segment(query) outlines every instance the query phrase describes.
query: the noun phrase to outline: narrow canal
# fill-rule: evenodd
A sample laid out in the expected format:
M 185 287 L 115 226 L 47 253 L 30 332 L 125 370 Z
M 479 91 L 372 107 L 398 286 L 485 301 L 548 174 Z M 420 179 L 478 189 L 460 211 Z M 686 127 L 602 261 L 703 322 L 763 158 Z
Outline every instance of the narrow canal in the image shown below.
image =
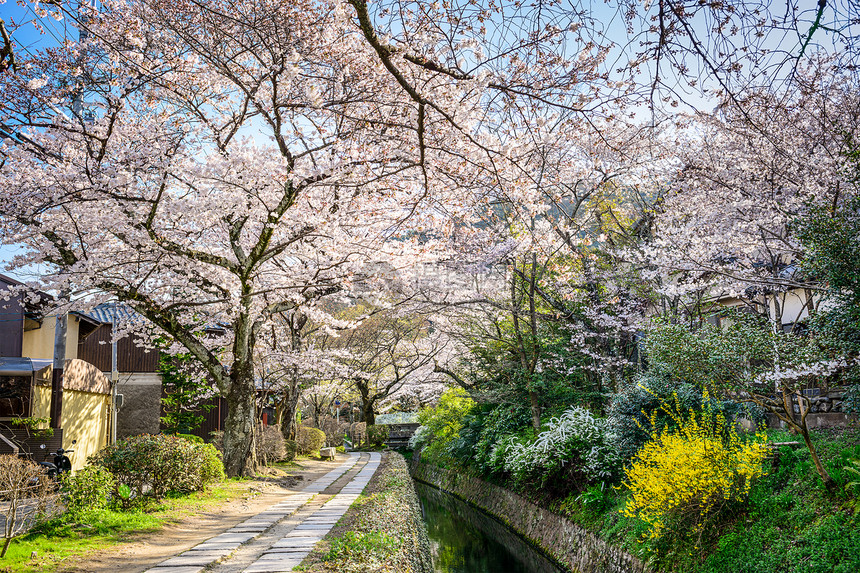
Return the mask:
M 424 520 L 428 531 L 436 573 L 565 573 L 561 569 L 503 524 L 445 492 L 419 482 L 415 482 Z

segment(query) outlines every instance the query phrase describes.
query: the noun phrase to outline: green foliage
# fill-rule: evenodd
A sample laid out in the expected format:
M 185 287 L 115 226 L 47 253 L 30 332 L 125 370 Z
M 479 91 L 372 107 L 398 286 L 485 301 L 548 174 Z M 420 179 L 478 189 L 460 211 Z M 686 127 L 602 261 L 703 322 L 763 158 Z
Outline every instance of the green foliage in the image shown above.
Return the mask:
M 284 444 L 284 455 L 281 461 L 288 462 L 294 460 L 299 450 L 298 444 L 295 440 L 285 439 Z
M 116 488 L 116 493 L 119 499 L 126 503 L 130 499 L 131 495 L 131 488 L 126 484 L 119 484 Z
M 811 209 L 807 215 L 795 222 L 798 236 L 802 242 L 805 252 L 801 268 L 810 278 L 827 287 L 825 302 L 809 321 L 810 330 L 831 357 L 842 359 L 860 357 L 860 243 L 857 239 L 860 234 L 860 197 L 856 195 L 836 205 L 818 206 Z M 841 382 L 851 386 L 843 406 L 846 410 L 860 411 L 860 368 L 854 365 L 841 373 Z
M 389 427 L 386 425 L 371 425 L 367 427 L 368 442 L 376 446 L 380 446 L 389 438 Z
M 612 488 L 607 486 L 604 481 L 599 484 L 593 485 L 577 496 L 577 500 L 584 506 L 594 513 L 600 513 L 607 510 L 613 505 L 615 498 L 612 492 Z
M 162 399 L 162 410 L 164 414 L 160 419 L 162 426 L 167 433 L 186 433 L 199 427 L 205 419 L 198 411 L 209 411 L 214 405 L 200 403 L 212 393 L 212 387 L 205 375 L 197 371 L 198 364 L 191 354 L 183 353 L 172 355 L 162 352 L 159 357 L 159 364 L 158 368 L 166 394 Z
M 429 438 L 429 442 L 423 450 L 422 455 L 428 460 L 435 460 L 445 462 L 440 459 L 448 456 L 447 452 L 448 448 L 458 436 L 463 426 L 463 419 L 475 407 L 475 403 L 461 387 L 447 389 L 441 396 L 438 405 L 432 408 L 426 408 L 419 413 L 419 420 L 425 428 L 422 432 Z
M 8 422 L 11 427 L 20 427 L 28 429 L 34 437 L 41 438 L 48 438 L 54 436 L 54 430 L 49 427 L 40 428 L 39 426 L 48 426 L 49 422 L 49 418 L 33 417 L 15 417 Z
M 110 496 L 114 493 L 116 484 L 113 474 L 104 468 L 96 465 L 89 465 L 71 474 L 64 475 L 62 485 L 62 492 L 67 510 L 74 514 L 79 514 L 84 512 L 105 509 L 110 501 Z
M 148 496 L 159 499 L 169 492 L 179 493 L 202 490 L 208 485 L 224 479 L 224 471 L 220 453 L 210 444 L 195 443 L 176 436 L 158 435 L 140 435 L 126 438 L 106 447 L 89 459 L 90 463 L 103 467 L 115 476 L 117 497 L 127 506 Z M 130 487 L 131 495 L 123 499 L 118 490 L 121 485 Z
M 380 531 L 365 532 L 353 531 L 347 531 L 342 535 L 333 539 L 328 550 L 322 557 L 323 561 L 334 561 L 348 558 L 359 560 L 383 560 L 398 551 L 400 544 L 400 540 Z
M 631 459 L 642 446 L 656 435 L 676 427 L 673 417 L 664 412 L 663 404 L 676 402 L 683 411 L 701 411 L 704 396 L 700 387 L 688 382 L 679 381 L 655 367 L 638 375 L 635 381 L 613 396 L 609 411 L 609 415 L 618 440 L 617 444 L 621 456 L 625 459 Z M 709 409 L 721 414 L 729 424 L 742 416 L 757 425 L 764 419 L 760 409 L 751 404 L 743 404 L 730 400 L 719 400 L 712 396 L 706 402 Z
M 845 485 L 845 489 L 850 492 L 855 492 L 860 490 L 860 459 L 852 458 L 846 466 L 844 466 L 844 472 L 848 475 L 850 480 Z
M 222 454 L 212 444 L 200 444 L 195 450 L 196 458 L 200 463 L 199 475 L 192 474 L 188 482 L 191 486 L 192 490 L 201 491 L 209 485 L 222 482 L 226 477 L 224 470 Z
M 503 469 L 491 463 L 493 450 L 495 446 L 504 436 L 516 434 L 529 426 L 531 422 L 529 410 L 522 405 L 500 405 L 485 411 L 479 419 L 480 432 L 473 448 L 471 457 L 474 465 L 478 471 L 485 475 L 493 472 L 503 471 Z
M 839 298 L 860 299 L 860 242 L 856 241 L 860 233 L 860 196 L 854 196 L 836 205 L 816 205 L 795 222 L 797 236 L 802 242 L 804 249 L 803 269 L 811 277 L 828 286 L 831 290 L 832 295 Z
M 201 437 L 191 434 L 177 433 L 176 436 L 183 439 L 196 443 L 201 444 L 206 443 Z
M 651 367 L 679 382 L 685 382 L 703 388 L 725 392 L 739 391 L 744 392 L 771 391 L 773 383 L 759 382 L 759 376 L 773 372 L 777 364 L 783 370 L 809 365 L 822 358 L 817 346 L 804 338 L 774 330 L 769 322 L 762 317 L 741 312 L 726 311 L 728 326 L 721 328 L 705 323 L 695 331 L 681 324 L 659 323 L 649 330 L 646 345 L 647 356 Z M 783 379 L 786 384 L 803 384 L 802 380 Z
M 305 455 L 309 455 L 318 451 L 325 443 L 325 433 L 319 429 L 305 426 L 299 425 L 297 429 L 297 437 L 296 441 L 299 453 Z
M 536 334 L 520 326 L 519 336 L 511 317 L 498 317 L 488 332 L 485 325 L 471 325 L 471 343 L 468 356 L 462 360 L 469 365 L 464 369 L 474 373 L 471 390 L 475 396 L 485 397 L 491 401 L 512 404 L 530 404 L 530 392 L 537 398 L 541 410 L 551 415 L 559 415 L 569 404 L 582 404 L 600 412 L 604 406 L 606 397 L 602 378 L 586 368 L 593 359 L 572 349 L 570 343 L 573 333 L 563 321 L 538 320 Z M 524 370 L 521 358 L 523 353 L 529 356 L 538 355 L 541 363 L 553 366 Z M 553 309 L 542 309 L 547 314 L 555 313 Z M 588 320 L 578 314 L 577 320 Z M 526 308 L 519 311 L 526 314 Z

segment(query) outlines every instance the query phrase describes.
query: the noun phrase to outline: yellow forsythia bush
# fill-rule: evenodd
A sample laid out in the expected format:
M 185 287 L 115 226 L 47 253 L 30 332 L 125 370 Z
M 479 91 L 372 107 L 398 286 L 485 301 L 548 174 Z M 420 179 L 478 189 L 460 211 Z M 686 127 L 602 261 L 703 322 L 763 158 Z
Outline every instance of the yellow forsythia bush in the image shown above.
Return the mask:
M 675 420 L 677 427 L 665 431 L 644 445 L 627 471 L 625 484 L 630 490 L 632 495 L 623 511 L 624 515 L 642 520 L 650 527 L 645 538 L 660 539 L 665 533 L 680 530 L 698 537 L 708 520 L 727 504 L 745 499 L 754 480 L 763 475 L 763 462 L 767 453 L 765 433 L 757 433 L 754 440 L 743 441 L 720 413 L 713 413 L 705 393 L 702 411 L 680 415 L 677 402 L 674 409 L 664 406 L 664 410 Z

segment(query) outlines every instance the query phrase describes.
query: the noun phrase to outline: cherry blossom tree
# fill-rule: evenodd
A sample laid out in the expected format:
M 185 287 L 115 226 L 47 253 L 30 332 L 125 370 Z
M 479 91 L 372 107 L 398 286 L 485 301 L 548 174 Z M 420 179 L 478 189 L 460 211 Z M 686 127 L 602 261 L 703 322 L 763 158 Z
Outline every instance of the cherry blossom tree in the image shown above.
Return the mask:
M 368 424 L 374 424 L 376 414 L 390 402 L 405 394 L 417 395 L 420 402 L 427 402 L 420 394 L 440 389 L 439 376 L 434 370 L 434 362 L 444 356 L 448 343 L 447 337 L 432 325 L 426 316 L 414 312 L 406 307 L 395 307 L 391 309 L 374 308 L 367 305 L 360 305 L 351 309 L 368 315 L 354 328 L 320 337 L 317 344 L 331 354 L 339 365 L 341 379 L 358 398 L 361 404 L 363 420 Z M 325 388 L 317 388 L 317 394 L 333 399 L 332 384 L 328 382 Z
M 287 3 L 258 0 L 219 2 L 121 0 L 104 3 L 99 11 L 63 13 L 87 32 L 84 39 L 18 59 L 18 73 L 0 73 L 0 121 L 7 136 L 0 148 L 0 181 L 9 194 L 0 209 L 3 241 L 30 247 L 14 264 L 48 264 L 43 287 L 70 291 L 79 305 L 122 299 L 201 362 L 229 405 L 224 441 L 227 474 L 248 475 L 254 471 L 254 350 L 264 328 L 278 315 L 349 290 L 362 281 L 385 280 L 385 268 L 401 271 L 445 255 L 452 221 L 471 222 L 492 188 L 514 195 L 521 182 L 522 137 L 549 108 L 562 115 L 599 115 L 601 106 L 624 93 L 598 73 L 606 52 L 584 38 L 575 18 L 549 21 L 509 13 L 518 29 L 499 19 L 499 8 L 413 3 L 395 13 L 393 5 L 323 0 Z M 198 334 L 212 323 L 227 325 L 227 351 L 218 354 Z
M 693 116 L 679 128 L 679 171 L 666 183 L 671 190 L 663 199 L 653 222 L 654 240 L 642 249 L 640 262 L 650 265 L 655 274 L 672 277 L 659 288 L 668 298 L 706 292 L 710 297 L 725 296 L 760 301 L 758 310 L 778 324 L 796 321 L 799 317 L 785 317 L 777 293 L 790 289 L 821 289 L 798 270 L 805 250 L 796 233 L 796 219 L 804 216 L 812 206 L 831 206 L 843 203 L 856 183 L 850 168 L 850 156 L 856 151 L 860 116 L 860 101 L 855 80 L 833 68 L 829 59 L 823 59 L 812 67 L 801 69 L 804 90 L 787 94 L 766 88 L 747 91 L 741 112 L 733 104 L 715 114 Z M 768 125 L 764 133 L 757 126 Z

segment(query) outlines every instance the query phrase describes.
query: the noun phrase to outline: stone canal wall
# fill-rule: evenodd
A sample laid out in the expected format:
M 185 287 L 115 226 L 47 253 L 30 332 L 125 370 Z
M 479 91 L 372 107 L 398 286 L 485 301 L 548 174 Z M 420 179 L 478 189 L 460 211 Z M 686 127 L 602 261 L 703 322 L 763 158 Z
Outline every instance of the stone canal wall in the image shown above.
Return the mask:
M 430 573 L 434 571 L 428 534 L 422 516 L 419 500 L 412 480 L 408 479 L 410 473 L 404 457 L 398 453 L 391 451 L 389 461 L 391 471 L 406 477 L 407 489 L 400 500 L 403 505 L 402 511 L 408 515 L 409 529 L 413 534 L 407 550 L 412 567 L 412 573 Z
M 413 477 L 419 481 L 439 488 L 473 505 L 495 517 L 540 548 L 558 562 L 575 573 L 646 573 L 650 572 L 643 563 L 627 553 L 607 543 L 582 527 L 560 516 L 538 506 L 510 491 L 465 474 L 454 472 L 419 462 L 412 464 Z

